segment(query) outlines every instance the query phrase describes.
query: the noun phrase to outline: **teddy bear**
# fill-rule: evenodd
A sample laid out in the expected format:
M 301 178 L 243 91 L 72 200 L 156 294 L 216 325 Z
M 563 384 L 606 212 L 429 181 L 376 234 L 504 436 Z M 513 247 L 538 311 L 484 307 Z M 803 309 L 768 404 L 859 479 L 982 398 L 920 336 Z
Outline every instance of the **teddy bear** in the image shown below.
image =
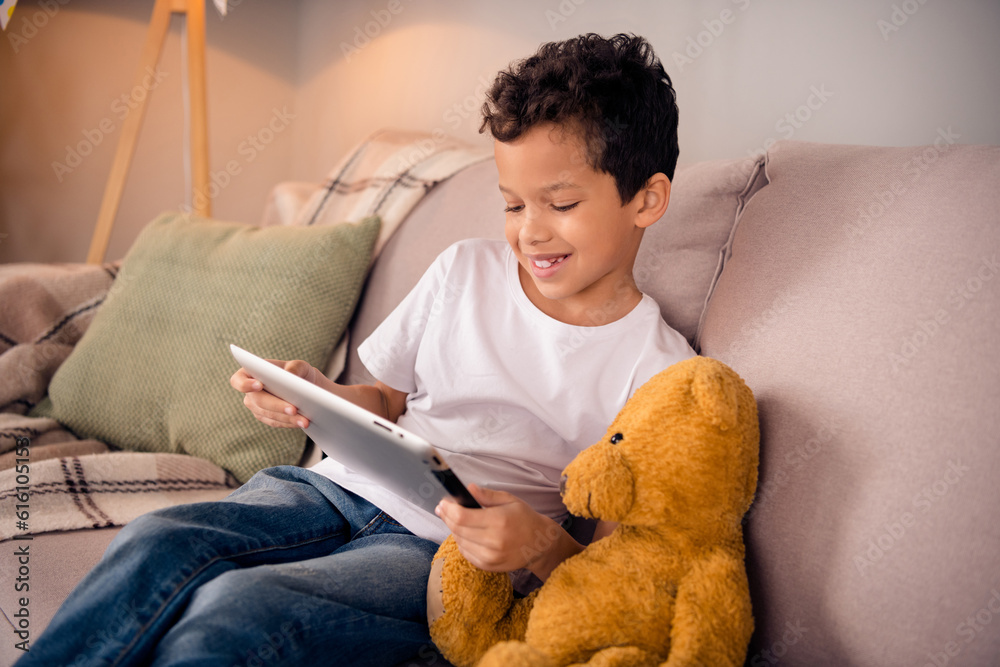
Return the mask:
M 515 597 L 508 573 L 482 572 L 465 560 L 451 536 L 441 545 L 434 559 L 427 592 L 431 638 L 447 659 L 458 666 L 502 667 L 523 666 L 743 665 L 754 626 L 745 566 L 742 521 L 756 490 L 759 446 L 757 407 L 751 390 L 733 370 L 718 360 L 697 356 L 670 366 L 643 384 L 627 402 L 600 441 L 581 452 L 564 470 L 561 488 L 564 504 L 572 515 L 618 523 L 611 534 L 594 542 L 556 567 L 542 586 L 526 597 Z

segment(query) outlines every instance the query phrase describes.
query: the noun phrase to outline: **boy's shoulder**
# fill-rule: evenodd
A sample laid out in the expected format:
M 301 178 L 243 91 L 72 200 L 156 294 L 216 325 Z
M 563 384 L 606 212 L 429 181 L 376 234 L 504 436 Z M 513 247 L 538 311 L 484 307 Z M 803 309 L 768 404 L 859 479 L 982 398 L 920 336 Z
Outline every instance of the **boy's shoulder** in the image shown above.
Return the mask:
M 481 238 L 470 238 L 454 242 L 439 254 L 435 262 L 451 271 L 458 269 L 465 270 L 473 268 L 485 268 L 489 266 L 504 266 L 509 256 L 509 247 L 506 241 Z
M 506 256 L 506 251 L 509 247 L 506 241 L 497 239 L 477 238 L 467 238 L 452 243 L 444 252 L 454 252 L 471 253 L 492 254 L 499 257 Z
M 432 291 L 443 289 L 464 291 L 475 285 L 494 285 L 502 283 L 507 272 L 507 266 L 510 260 L 510 249 L 505 241 L 478 238 L 455 241 L 438 254 L 424 274 L 423 280 Z

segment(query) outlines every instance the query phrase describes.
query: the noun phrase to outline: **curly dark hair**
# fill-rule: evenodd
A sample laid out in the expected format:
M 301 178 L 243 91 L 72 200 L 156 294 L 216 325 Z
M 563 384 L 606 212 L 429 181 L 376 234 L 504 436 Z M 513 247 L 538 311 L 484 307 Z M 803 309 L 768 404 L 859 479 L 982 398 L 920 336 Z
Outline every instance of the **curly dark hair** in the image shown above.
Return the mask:
M 672 82 L 647 41 L 635 35 L 619 34 L 607 38 L 591 33 L 561 42 L 544 43 L 535 54 L 512 65 L 499 73 L 487 95 L 480 132 L 488 131 L 500 142 L 511 142 L 539 123 L 551 122 L 581 131 L 590 167 L 609 174 L 615 179 L 622 204 L 631 201 L 652 175 L 660 171 L 672 180 L 679 152 L 677 137 L 678 111 Z

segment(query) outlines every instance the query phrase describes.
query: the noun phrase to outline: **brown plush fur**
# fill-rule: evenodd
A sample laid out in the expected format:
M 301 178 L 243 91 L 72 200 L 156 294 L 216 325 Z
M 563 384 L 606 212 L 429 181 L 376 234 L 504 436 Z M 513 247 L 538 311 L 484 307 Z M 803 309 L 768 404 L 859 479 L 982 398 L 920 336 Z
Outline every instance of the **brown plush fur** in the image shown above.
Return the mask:
M 429 598 L 442 612 L 432 615 L 431 636 L 444 655 L 456 665 L 560 667 L 581 664 L 596 666 L 681 665 L 742 665 L 753 628 L 741 524 L 756 489 L 759 439 L 756 404 L 751 392 L 735 372 L 717 360 L 696 357 L 674 365 L 649 380 L 631 398 L 600 441 L 579 454 L 565 470 L 563 500 L 571 513 L 620 523 L 613 533 L 557 566 L 542 588 L 525 599 L 514 599 L 508 575 L 482 572 L 465 561 L 450 537 L 437 553 Z

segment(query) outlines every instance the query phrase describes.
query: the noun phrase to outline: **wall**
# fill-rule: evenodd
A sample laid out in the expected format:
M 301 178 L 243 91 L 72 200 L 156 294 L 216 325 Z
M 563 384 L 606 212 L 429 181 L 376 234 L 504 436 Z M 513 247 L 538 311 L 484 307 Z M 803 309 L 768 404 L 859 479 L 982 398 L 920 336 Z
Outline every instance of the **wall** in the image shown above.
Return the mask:
M 563 39 L 585 32 L 635 32 L 649 38 L 675 83 L 681 112 L 680 143 L 682 164 L 761 151 L 768 140 L 788 138 L 816 141 L 889 145 L 929 144 L 949 125 L 964 143 L 1000 143 L 1000 80 L 994 68 L 1000 57 L 1000 4 L 992 0 L 857 0 L 799 3 L 788 0 L 712 0 L 697 2 L 570 0 L 511 0 L 500 3 L 369 0 L 342 5 L 316 0 L 302 1 L 302 110 L 310 125 L 308 140 L 299 137 L 296 165 L 303 177 L 349 146 L 355 138 L 388 123 L 423 129 L 441 128 L 476 141 L 477 118 L 459 119 L 461 109 L 478 110 L 482 87 L 501 66 L 530 54 L 540 42 Z M 355 92 L 346 102 L 331 92 L 342 89 Z M 382 27 L 379 17 L 391 19 Z
M 145 118 L 107 255 L 109 260 L 122 257 L 144 224 L 164 210 L 175 210 L 190 202 L 185 182 L 182 87 L 181 20 L 174 18 L 155 76 L 147 78 L 148 87 L 133 88 L 153 2 L 135 2 L 60 0 L 47 10 L 40 3 L 20 1 L 0 45 L 0 235 L 0 261 L 84 261 L 124 120 L 138 99 L 149 94 Z M 240 175 L 219 191 L 213 207 L 216 217 L 256 222 L 270 186 L 290 173 L 294 144 L 290 125 L 259 152 L 249 142 L 276 114 L 294 113 L 296 92 L 298 4 L 294 2 L 271 3 L 242 0 L 222 20 L 210 3 L 206 7 L 208 115 L 211 169 L 218 173 L 233 158 L 241 165 Z
M 675 82 L 681 111 L 681 163 L 750 154 L 781 138 L 856 144 L 922 145 L 943 137 L 963 143 L 1000 144 L 1000 79 L 994 70 L 1000 58 L 1000 4 L 993 0 L 847 0 L 843 2 L 796 3 L 791 0 L 618 1 L 606 0 L 509 0 L 505 2 L 426 0 L 305 0 L 277 3 L 241 0 L 222 21 L 208 3 L 208 80 L 212 171 L 219 173 L 231 159 L 242 167 L 214 201 L 214 216 L 256 223 L 270 185 L 281 180 L 319 180 L 357 142 L 383 126 L 445 132 L 476 142 L 489 142 L 476 131 L 483 90 L 499 68 L 532 52 L 540 43 L 588 32 L 634 32 L 648 36 Z M 117 137 L 113 132 L 73 172 L 58 179 L 51 165 L 110 113 L 111 101 L 129 91 L 152 2 L 69 1 L 18 51 L 0 44 L 0 235 L 0 261 L 81 261 L 85 256 Z M 108 257 L 121 257 L 144 223 L 161 210 L 184 204 L 181 148 L 179 38 L 175 28 L 165 50 L 164 70 L 170 71 L 154 94 Z M 278 112 L 286 126 L 262 151 L 251 151 L 246 141 L 267 126 Z M 39 8 L 22 0 L 7 35 Z

